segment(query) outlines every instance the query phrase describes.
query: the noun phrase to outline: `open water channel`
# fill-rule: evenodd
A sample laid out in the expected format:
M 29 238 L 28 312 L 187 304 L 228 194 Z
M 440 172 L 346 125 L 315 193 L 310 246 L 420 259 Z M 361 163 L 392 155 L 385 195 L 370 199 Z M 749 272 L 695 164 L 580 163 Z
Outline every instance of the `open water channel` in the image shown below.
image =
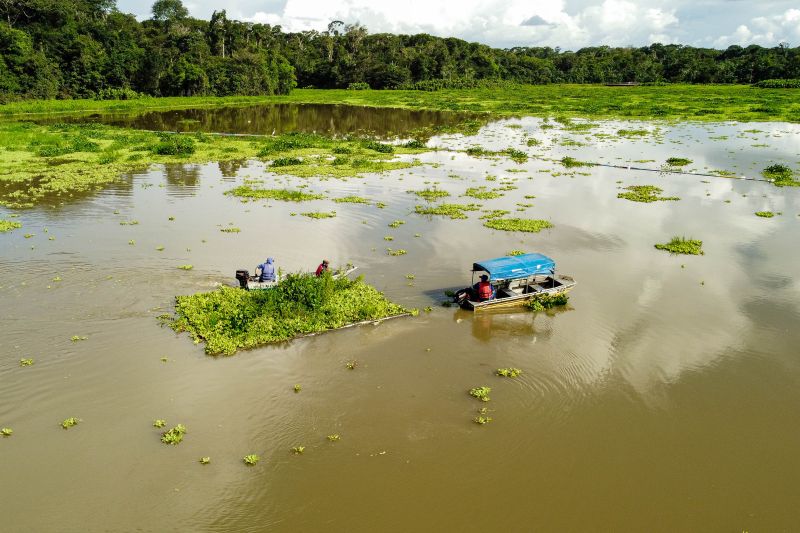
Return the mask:
M 555 122 L 525 117 L 490 123 L 475 137 L 433 137 L 419 167 L 345 180 L 277 177 L 260 161 L 151 168 L 85 197 L 17 212 L 25 227 L 0 236 L 0 425 L 15 431 L 0 442 L 0 518 L 3 531 L 787 531 L 799 527 L 800 453 L 800 190 L 756 181 L 599 167 L 562 168 L 560 157 L 658 169 L 669 156 L 689 157 L 688 171 L 726 170 L 753 178 L 773 162 L 796 168 L 800 159 L 800 126 L 789 124 L 690 124 L 601 122 L 584 131 L 568 130 Z M 336 264 L 355 263 L 366 279 L 399 304 L 432 312 L 213 358 L 187 337 L 160 327 L 155 316 L 171 310 L 174 297 L 232 282 L 236 268 L 252 268 L 269 255 L 285 270 L 312 270 L 324 257 Z M 515 249 L 545 253 L 578 282 L 566 309 L 548 313 L 512 312 L 471 313 L 441 306 L 444 290 L 467 285 L 471 263 Z M 475 211 L 465 221 L 415 215 L 414 206 L 426 202 L 407 192 L 435 185 L 451 193 L 449 201 L 511 211 L 512 216 L 547 219 L 555 226 L 536 235 L 486 229 Z M 353 194 L 369 198 L 374 204 L 243 202 L 222 194 L 248 178 L 291 189 L 304 184 L 330 198 Z M 617 198 L 620 186 L 654 184 L 681 201 L 637 203 Z M 675 256 L 653 248 L 676 234 L 703 240 L 704 256 Z M 530 154 L 528 162 L 472 157 L 459 150 L 476 145 L 495 150 L 513 147 Z M 154 419 L 189 428 L 180 446 L 163 445 Z M 469 186 L 517 186 L 492 201 L 460 197 Z M 468 389 L 483 385 L 493 388 L 488 404 L 469 397 Z M 314 220 L 291 213 L 335 209 L 333 219 Z M 524 370 L 516 380 L 494 376 L 499 366 Z M 486 406 L 493 422 L 482 426 L 471 421 Z M 65 431 L 59 422 L 74 415 L 83 422 Z M 359 110 L 377 124 L 385 110 Z M 619 129 L 648 130 L 647 134 L 620 138 Z M 250 468 L 241 457 L 255 452 L 262 459 Z M 387 256 L 386 247 L 408 250 L 404 256 Z M 756 210 L 782 213 L 770 219 L 756 217 Z M 306 446 L 302 456 L 290 453 L 292 446 Z M 219 231 L 232 223 L 241 233 Z

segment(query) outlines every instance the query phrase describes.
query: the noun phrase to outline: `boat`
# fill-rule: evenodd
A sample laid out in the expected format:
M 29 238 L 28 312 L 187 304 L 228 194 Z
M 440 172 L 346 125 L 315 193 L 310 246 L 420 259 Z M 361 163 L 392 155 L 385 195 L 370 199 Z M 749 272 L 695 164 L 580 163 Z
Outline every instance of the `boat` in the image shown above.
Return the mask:
M 477 311 L 479 310 L 518 306 L 540 295 L 554 295 L 568 292 L 577 284 L 571 276 L 556 273 L 555 261 L 549 257 L 538 253 L 531 253 L 514 256 L 507 256 L 475 262 L 472 268 L 472 285 L 456 292 L 452 300 L 465 309 Z M 474 288 L 476 274 L 483 274 L 487 275 L 494 291 L 494 297 L 480 302 Z
M 240 288 L 247 290 L 266 290 L 271 289 L 280 283 L 281 276 L 280 272 L 276 272 L 276 280 L 263 282 L 259 281 L 259 276 L 255 275 L 250 275 L 249 271 L 244 269 L 236 270 L 235 278 L 238 282 Z M 358 268 L 350 263 L 344 267 L 332 272 L 332 276 L 336 278 L 347 276 Z

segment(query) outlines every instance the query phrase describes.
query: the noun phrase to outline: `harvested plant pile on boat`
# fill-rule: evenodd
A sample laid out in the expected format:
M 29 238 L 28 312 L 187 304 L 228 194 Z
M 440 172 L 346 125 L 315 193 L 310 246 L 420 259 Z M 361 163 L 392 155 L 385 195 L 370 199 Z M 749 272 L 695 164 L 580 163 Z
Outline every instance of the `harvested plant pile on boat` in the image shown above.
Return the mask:
M 325 331 L 368 320 L 375 320 L 403 314 L 410 311 L 387 300 L 382 293 L 359 278 L 352 280 L 345 278 L 335 279 L 328 273 L 318 278 L 310 274 L 290 274 L 273 289 L 262 291 L 247 291 L 237 288 L 222 287 L 216 291 L 176 297 L 176 317 L 164 317 L 175 331 L 187 331 L 198 341 L 206 341 L 205 353 L 231 355 L 239 348 L 250 348 L 261 344 L 288 340 L 303 335 Z

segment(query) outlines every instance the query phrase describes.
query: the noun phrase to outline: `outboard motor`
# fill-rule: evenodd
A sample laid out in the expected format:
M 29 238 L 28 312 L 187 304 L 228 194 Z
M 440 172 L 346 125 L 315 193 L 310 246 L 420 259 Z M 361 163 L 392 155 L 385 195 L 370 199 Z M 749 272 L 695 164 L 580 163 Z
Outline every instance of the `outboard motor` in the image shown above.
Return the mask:
M 247 290 L 248 288 L 248 282 L 250 277 L 249 275 L 249 271 L 245 270 L 237 270 L 235 276 L 239 283 L 240 288 Z
M 465 288 L 456 292 L 453 298 L 453 302 L 461 305 L 470 298 L 471 294 L 471 288 Z

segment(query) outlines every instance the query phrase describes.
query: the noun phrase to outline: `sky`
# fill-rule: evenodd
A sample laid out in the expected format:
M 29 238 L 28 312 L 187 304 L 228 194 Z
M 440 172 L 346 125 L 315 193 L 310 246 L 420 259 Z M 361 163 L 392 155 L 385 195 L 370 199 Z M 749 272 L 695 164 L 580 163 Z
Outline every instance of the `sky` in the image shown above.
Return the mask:
M 279 25 L 286 31 L 325 30 L 331 20 L 340 20 L 348 24 L 359 23 L 367 27 L 369 33 L 427 33 L 443 37 L 452 36 L 501 48 L 520 46 L 549 46 L 571 51 L 588 45 L 641 46 L 655 42 L 721 48 L 734 44 L 772 46 L 785 42 L 793 47 L 800 46 L 800 0 L 784 0 L 228 0 L 223 3 L 213 0 L 182 0 L 192 16 L 208 20 L 215 9 L 225 9 L 229 19 L 233 19 Z M 141 20 L 150 17 L 151 0 L 116 0 L 120 11 L 134 14 Z

